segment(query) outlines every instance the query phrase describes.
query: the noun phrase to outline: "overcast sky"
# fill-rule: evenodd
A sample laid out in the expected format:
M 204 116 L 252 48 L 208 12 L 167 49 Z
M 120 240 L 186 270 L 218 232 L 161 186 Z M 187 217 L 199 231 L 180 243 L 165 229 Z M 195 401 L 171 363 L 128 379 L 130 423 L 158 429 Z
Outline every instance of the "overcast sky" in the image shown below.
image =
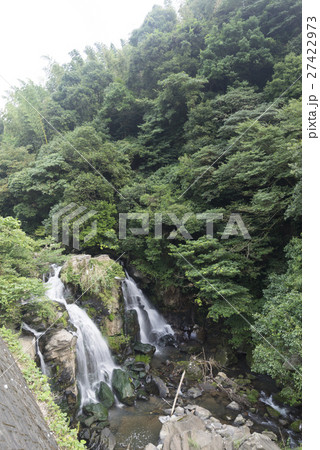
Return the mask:
M 48 55 L 60 63 L 68 62 L 68 54 L 73 48 L 81 51 L 88 45 L 92 45 L 96 42 L 113 43 L 119 48 L 121 39 L 127 40 L 132 30 L 139 27 L 154 4 L 164 5 L 164 0 L 56 0 L 52 1 L 40 0 L 1 0 L 0 29 L 0 75 L 6 79 L 11 85 L 17 85 L 19 79 L 25 80 L 29 78 L 37 82 L 43 81 L 45 76 L 43 70 L 46 65 L 43 55 Z M 0 78 L 0 109 L 6 101 L 2 98 L 10 86 Z M 175 5 L 179 4 L 181 0 L 174 0 Z

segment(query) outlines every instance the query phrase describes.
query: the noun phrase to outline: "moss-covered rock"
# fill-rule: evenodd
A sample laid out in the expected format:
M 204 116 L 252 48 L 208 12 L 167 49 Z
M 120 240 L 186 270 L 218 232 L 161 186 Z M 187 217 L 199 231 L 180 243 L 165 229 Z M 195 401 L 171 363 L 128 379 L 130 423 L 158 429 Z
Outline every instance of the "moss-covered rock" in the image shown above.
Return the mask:
M 108 255 L 101 255 L 93 258 L 89 255 L 73 255 L 64 265 L 61 270 L 61 279 L 75 296 L 81 296 L 80 304 L 87 310 L 89 316 L 98 323 L 102 332 L 108 336 L 123 334 L 123 318 L 124 308 L 122 300 L 121 280 L 125 275 L 121 265 L 112 260 Z
M 280 417 L 280 413 L 276 410 L 270 406 L 267 406 L 266 408 L 269 415 L 270 416 L 275 419 L 278 419 Z
M 100 382 L 100 384 L 98 392 L 98 398 L 104 407 L 108 409 L 113 405 L 115 400 L 112 392 L 109 386 L 104 382 Z
M 140 342 L 136 342 L 134 346 L 134 351 L 138 353 L 146 355 L 151 356 L 155 353 L 156 349 L 156 347 L 150 344 L 145 344 Z
M 180 369 L 181 371 L 184 370 L 186 371 L 185 378 L 190 381 L 201 381 L 203 378 L 203 374 L 201 366 L 196 360 L 191 360 L 189 361 L 179 361 L 176 363 L 176 367 Z
M 301 424 L 302 424 L 301 420 L 297 420 L 293 422 L 290 425 L 290 429 L 295 432 L 299 433 L 301 430 Z
M 258 391 L 254 389 L 253 389 L 246 391 L 247 399 L 253 404 L 254 404 L 258 402 L 260 395 Z
M 99 403 L 93 403 L 91 404 L 85 405 L 83 408 L 84 413 L 88 416 L 90 416 L 88 418 L 84 420 L 85 425 L 90 427 L 93 423 L 98 422 L 102 422 L 104 427 L 108 422 L 108 410 L 103 404 Z
M 135 398 L 134 390 L 131 383 L 128 373 L 120 369 L 114 369 L 112 377 L 112 387 L 120 401 L 128 405 L 133 405 Z

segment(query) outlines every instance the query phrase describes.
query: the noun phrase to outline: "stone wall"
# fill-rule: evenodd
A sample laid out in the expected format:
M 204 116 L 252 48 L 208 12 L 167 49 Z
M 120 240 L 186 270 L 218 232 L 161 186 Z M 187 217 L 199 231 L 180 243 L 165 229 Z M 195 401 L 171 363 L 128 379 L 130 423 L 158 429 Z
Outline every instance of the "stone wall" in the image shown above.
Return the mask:
M 2 338 L 0 336 L 0 450 L 58 450 L 58 447 L 44 419 L 39 407 L 27 386 L 20 370 Z

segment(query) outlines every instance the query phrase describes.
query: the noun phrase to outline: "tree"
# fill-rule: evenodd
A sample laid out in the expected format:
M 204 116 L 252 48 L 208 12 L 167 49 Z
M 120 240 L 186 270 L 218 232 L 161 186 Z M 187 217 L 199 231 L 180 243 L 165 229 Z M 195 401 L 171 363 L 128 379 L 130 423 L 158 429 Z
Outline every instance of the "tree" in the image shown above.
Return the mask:
M 271 78 L 273 62 L 272 50 L 274 46 L 274 42 L 272 38 L 266 38 L 261 31 L 258 19 L 254 17 L 244 20 L 234 16 L 229 22 L 222 25 L 221 30 L 215 24 L 206 40 L 206 49 L 201 53 L 202 67 L 199 73 L 209 79 L 211 89 L 217 91 L 225 91 L 227 86 L 237 80 L 242 81 L 246 80 L 250 83 L 259 87 L 263 87 L 267 80 Z
M 269 279 L 269 284 L 264 293 L 262 312 L 256 314 L 256 319 L 254 333 L 254 338 L 256 345 L 253 355 L 253 370 L 271 375 L 282 388 L 281 394 L 283 401 L 292 405 L 300 404 L 301 400 L 301 359 L 302 317 L 301 284 L 302 280 L 301 269 L 301 239 L 293 238 L 286 248 L 287 270 L 283 275 L 272 274 Z M 268 343 L 262 338 L 267 337 Z

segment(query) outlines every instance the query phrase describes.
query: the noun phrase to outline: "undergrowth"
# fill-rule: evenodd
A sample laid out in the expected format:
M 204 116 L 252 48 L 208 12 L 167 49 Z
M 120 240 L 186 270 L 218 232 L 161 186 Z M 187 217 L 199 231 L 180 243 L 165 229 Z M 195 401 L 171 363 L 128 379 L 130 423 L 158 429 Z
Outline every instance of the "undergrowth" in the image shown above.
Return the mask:
M 55 404 L 51 390 L 46 377 L 40 370 L 30 356 L 24 353 L 21 345 L 18 339 L 18 335 L 13 333 L 10 329 L 3 327 L 0 330 L 0 334 L 7 344 L 17 363 L 26 381 L 27 385 L 35 397 L 39 406 L 43 406 L 42 411 L 49 428 L 53 433 L 60 450 L 83 450 L 87 448 L 84 441 L 79 441 L 77 437 L 77 430 L 69 427 L 67 414 L 62 412 L 57 404 Z

